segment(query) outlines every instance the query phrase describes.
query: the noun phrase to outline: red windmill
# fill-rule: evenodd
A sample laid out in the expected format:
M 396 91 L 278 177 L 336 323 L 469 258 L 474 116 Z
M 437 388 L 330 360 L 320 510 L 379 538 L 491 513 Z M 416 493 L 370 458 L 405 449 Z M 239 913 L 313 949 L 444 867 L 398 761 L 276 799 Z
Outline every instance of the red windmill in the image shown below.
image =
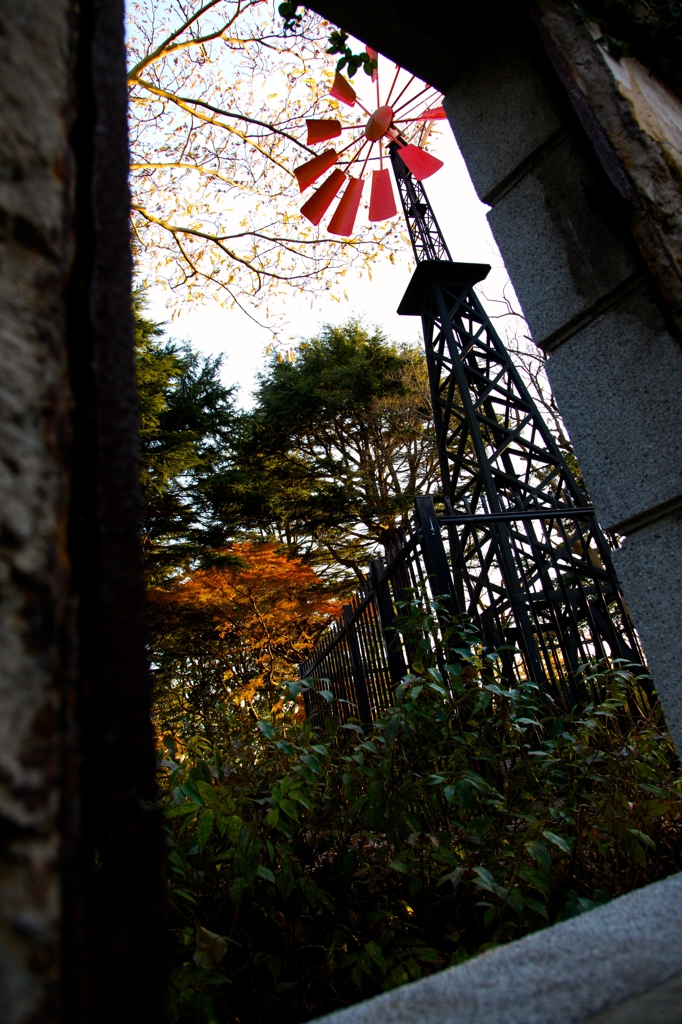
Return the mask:
M 372 112 L 364 106 L 350 82 L 337 71 L 330 96 L 352 110 L 359 109 L 365 116 L 353 123 L 343 125 L 338 118 L 307 120 L 307 142 L 309 146 L 325 143 L 349 133 L 352 138 L 339 151 L 331 146 L 294 170 L 301 192 L 305 191 L 333 167 L 332 171 L 301 208 L 301 212 L 314 226 L 320 223 L 344 185 L 344 190 L 328 225 L 329 233 L 345 236 L 352 234 L 363 192 L 368 165 L 372 164 L 369 221 L 382 221 L 397 215 L 397 209 L 389 169 L 384 166 L 384 144 L 398 145 L 401 159 L 416 180 L 421 181 L 438 171 L 444 164 L 424 148 L 432 123 L 446 117 L 440 92 L 408 75 L 405 84 L 401 81 L 402 69 L 396 66 L 391 86 L 382 103 L 378 70 L 373 71 L 372 80 L 376 86 L 376 107 Z M 377 52 L 367 47 L 369 58 L 378 60 Z

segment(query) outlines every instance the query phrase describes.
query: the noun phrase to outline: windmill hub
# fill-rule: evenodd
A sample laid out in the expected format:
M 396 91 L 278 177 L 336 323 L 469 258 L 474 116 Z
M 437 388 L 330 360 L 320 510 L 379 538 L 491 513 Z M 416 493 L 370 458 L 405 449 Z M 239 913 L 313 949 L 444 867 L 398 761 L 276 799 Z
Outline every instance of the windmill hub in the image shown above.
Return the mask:
M 372 177 L 367 217 L 370 222 L 385 221 L 398 214 L 389 171 L 384 165 L 386 142 L 399 148 L 402 162 L 418 182 L 430 176 L 444 165 L 424 149 L 431 122 L 444 119 L 445 112 L 440 104 L 440 92 L 415 80 L 413 75 L 401 87 L 400 76 L 403 70 L 396 66 L 391 85 L 382 102 L 378 69 L 373 70 L 372 79 L 376 86 L 376 107 L 373 113 L 358 98 L 354 86 L 337 71 L 328 96 L 343 107 L 361 109 L 368 119 L 363 126 L 362 121 L 344 125 L 339 117 L 307 119 L 307 147 L 324 144 L 341 137 L 345 131 L 351 132 L 340 150 L 330 146 L 293 170 L 302 193 L 325 175 L 329 175 L 301 207 L 301 213 L 312 225 L 319 225 L 337 196 L 342 192 L 328 225 L 328 233 L 348 237 L 353 233 L 365 182 L 365 171 Z M 377 53 L 368 48 L 367 53 L 377 59 Z M 340 117 L 346 119 L 340 108 Z
M 365 136 L 369 141 L 374 142 L 382 138 L 386 133 L 393 119 L 393 108 L 389 105 L 384 105 L 376 109 L 369 119 L 365 128 Z

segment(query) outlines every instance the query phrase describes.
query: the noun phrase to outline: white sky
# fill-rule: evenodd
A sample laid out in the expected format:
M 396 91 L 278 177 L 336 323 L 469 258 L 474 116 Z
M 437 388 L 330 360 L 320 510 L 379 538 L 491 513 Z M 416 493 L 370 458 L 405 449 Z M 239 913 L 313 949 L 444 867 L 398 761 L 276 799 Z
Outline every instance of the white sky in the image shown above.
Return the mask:
M 397 316 L 395 311 L 410 279 L 413 253 L 407 251 L 392 265 L 387 260 L 372 270 L 372 281 L 350 266 L 342 284 L 349 297 L 348 302 L 334 300 L 326 293 L 312 295 L 308 303 L 298 291 L 272 301 L 285 325 L 279 339 L 285 348 L 298 340 L 313 336 L 323 323 L 339 324 L 351 317 L 363 318 L 370 327 L 378 324 L 392 340 L 413 342 L 421 339 L 419 318 Z M 486 219 L 486 208 L 478 199 L 463 160 L 447 122 L 441 122 L 440 132 L 433 134 L 428 149 L 444 161 L 445 166 L 425 182 L 425 187 L 454 260 L 492 264 L 491 274 L 478 288 L 490 315 L 504 312 L 495 302 L 505 294 L 516 310 L 520 308 Z M 149 288 L 147 315 L 157 322 L 167 322 L 167 334 L 174 339 L 189 341 L 193 348 L 207 354 L 224 353 L 223 379 L 226 384 L 238 384 L 240 388 L 239 404 L 248 407 L 256 376 L 266 360 L 265 348 L 272 342 L 272 334 L 257 325 L 240 309 L 225 309 L 216 301 L 207 301 L 204 306 L 177 310 L 171 323 L 170 295 L 160 287 Z M 504 336 L 505 320 L 500 320 L 497 327 Z M 256 319 L 263 320 L 263 310 L 255 312 Z M 363 76 L 360 71 L 354 81 L 355 86 Z

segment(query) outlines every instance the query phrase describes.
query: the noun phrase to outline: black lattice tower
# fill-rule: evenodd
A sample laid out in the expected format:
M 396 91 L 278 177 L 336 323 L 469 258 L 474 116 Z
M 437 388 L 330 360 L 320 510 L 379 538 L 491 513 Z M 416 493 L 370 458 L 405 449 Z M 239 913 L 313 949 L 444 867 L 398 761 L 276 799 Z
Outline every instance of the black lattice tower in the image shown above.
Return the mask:
M 547 686 L 554 695 L 571 704 L 581 697 L 581 665 L 620 658 L 642 664 L 642 653 L 614 573 L 607 544 L 589 504 L 473 289 L 490 271 L 489 265 L 453 263 L 422 184 L 414 180 L 393 146 L 391 158 L 418 267 L 397 312 L 421 316 L 446 509 L 440 523 L 448 526 L 454 585 L 452 599 L 456 611 L 474 619 L 491 647 L 506 649 L 507 669 Z
M 391 153 L 392 165 L 414 252 L 418 263 L 427 260 L 444 260 L 451 261 L 451 256 L 445 240 L 437 222 L 422 183 L 416 180 L 399 157 L 397 149 L 393 147 Z

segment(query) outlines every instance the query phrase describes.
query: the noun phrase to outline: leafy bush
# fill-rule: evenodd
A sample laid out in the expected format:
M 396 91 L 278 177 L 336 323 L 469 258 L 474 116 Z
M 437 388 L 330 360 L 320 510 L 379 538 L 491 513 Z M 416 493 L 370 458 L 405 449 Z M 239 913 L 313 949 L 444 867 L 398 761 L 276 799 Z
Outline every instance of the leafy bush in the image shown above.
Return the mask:
M 461 961 L 478 952 L 576 914 L 681 868 L 682 784 L 673 750 L 657 715 L 633 722 L 626 707 L 633 682 L 624 669 L 594 679 L 603 698 L 573 715 L 561 715 L 530 682 L 510 690 L 498 676 L 496 656 L 482 651 L 471 628 L 454 622 L 442 630 L 442 611 L 435 605 L 419 620 L 421 644 L 411 672 L 398 687 L 394 705 L 367 731 L 352 721 L 341 726 L 330 691 L 325 732 L 316 734 L 309 725 L 259 723 L 250 741 L 222 753 L 197 736 L 180 757 L 171 740 L 165 803 L 169 829 L 169 888 L 177 955 L 174 977 L 174 1015 L 180 1022 L 303 1021 Z M 302 683 L 290 683 L 290 697 L 298 697 Z

